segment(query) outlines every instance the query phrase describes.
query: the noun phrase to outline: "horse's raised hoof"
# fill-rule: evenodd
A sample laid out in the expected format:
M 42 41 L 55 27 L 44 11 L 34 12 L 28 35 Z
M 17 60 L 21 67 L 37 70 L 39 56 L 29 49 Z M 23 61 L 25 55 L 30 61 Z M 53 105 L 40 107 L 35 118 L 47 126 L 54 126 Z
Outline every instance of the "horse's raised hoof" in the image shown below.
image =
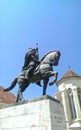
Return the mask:
M 52 86 L 54 83 L 55 82 L 49 82 L 49 86 Z

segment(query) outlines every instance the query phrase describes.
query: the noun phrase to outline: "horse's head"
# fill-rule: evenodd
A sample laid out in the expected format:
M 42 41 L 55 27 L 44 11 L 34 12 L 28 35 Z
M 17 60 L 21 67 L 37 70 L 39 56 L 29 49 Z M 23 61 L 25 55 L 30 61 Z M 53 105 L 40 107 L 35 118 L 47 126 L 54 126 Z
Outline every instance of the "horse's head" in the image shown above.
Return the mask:
M 48 63 L 52 65 L 57 66 L 60 58 L 61 53 L 59 52 L 61 51 L 51 51 L 45 55 L 41 60 L 43 63 Z
M 59 52 L 61 51 L 55 51 L 55 53 L 52 58 L 54 58 L 51 60 L 54 60 L 54 65 L 57 66 L 60 58 L 61 53 Z

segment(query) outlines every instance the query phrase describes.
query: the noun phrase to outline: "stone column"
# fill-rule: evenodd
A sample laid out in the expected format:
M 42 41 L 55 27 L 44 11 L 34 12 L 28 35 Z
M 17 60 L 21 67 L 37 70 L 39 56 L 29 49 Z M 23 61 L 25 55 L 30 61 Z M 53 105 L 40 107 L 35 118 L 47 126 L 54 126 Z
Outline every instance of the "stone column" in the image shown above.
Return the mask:
M 78 96 L 77 89 L 74 89 L 73 92 L 74 103 L 75 105 L 76 115 L 78 119 L 81 118 L 81 113 L 79 101 Z
M 62 91 L 61 95 L 62 97 L 62 101 L 64 109 L 66 120 L 67 126 L 67 128 L 70 122 L 68 121 L 71 120 L 70 117 L 71 119 L 70 115 L 69 106 L 67 96 L 67 92 L 66 91 Z

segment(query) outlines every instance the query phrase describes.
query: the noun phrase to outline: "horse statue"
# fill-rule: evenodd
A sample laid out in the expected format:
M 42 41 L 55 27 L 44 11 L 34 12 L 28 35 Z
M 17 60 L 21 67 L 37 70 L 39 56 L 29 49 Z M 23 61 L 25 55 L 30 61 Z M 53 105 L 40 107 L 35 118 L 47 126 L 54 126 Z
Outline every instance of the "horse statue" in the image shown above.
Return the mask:
M 53 71 L 53 66 L 57 66 L 60 58 L 60 51 L 51 51 L 49 52 L 45 55 L 43 57 L 40 61 L 40 64 L 35 68 L 33 73 L 32 74 L 31 78 L 26 79 L 25 76 L 26 70 L 23 70 L 14 80 L 11 84 L 11 86 L 3 90 L 5 91 L 9 91 L 15 87 L 16 83 L 18 83 L 19 87 L 19 89 L 17 95 L 16 102 L 22 101 L 23 100 L 23 96 L 22 94 L 29 85 L 31 83 L 36 83 L 42 80 L 43 80 L 43 91 L 42 95 L 46 95 L 47 83 L 48 85 L 48 82 L 50 86 L 54 84 L 57 80 L 58 72 Z M 53 81 L 50 81 L 49 83 L 49 78 L 52 76 L 54 76 L 54 77 Z

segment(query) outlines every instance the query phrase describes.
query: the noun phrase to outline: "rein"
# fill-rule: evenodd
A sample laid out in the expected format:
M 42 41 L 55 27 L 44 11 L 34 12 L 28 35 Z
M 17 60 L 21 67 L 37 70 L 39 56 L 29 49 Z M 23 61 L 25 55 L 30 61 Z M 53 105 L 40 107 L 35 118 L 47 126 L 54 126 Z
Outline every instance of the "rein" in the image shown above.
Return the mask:
M 46 62 L 42 61 L 41 64 L 47 64 L 51 65 L 50 62 Z

